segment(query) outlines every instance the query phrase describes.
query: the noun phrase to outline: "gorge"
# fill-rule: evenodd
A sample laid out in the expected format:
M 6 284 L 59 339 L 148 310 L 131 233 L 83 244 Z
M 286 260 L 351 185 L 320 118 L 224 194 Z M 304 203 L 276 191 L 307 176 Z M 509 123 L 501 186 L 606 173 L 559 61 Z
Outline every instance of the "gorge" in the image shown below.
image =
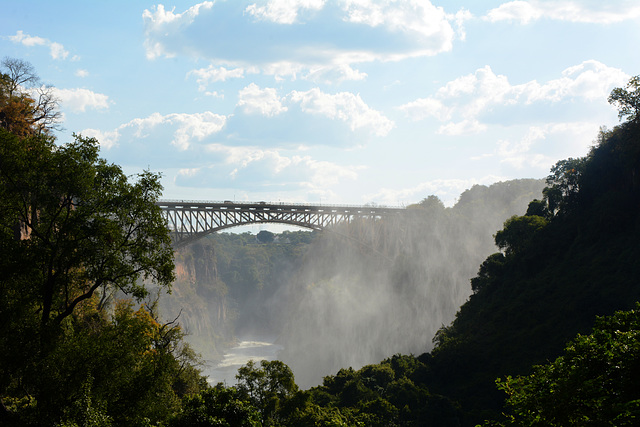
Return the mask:
M 525 211 L 529 201 L 540 196 L 544 183 L 540 180 L 515 180 L 487 186 L 476 186 L 464 192 L 453 207 L 445 207 L 434 195 L 410 207 L 402 217 L 377 222 L 373 227 L 364 222 L 338 226 L 323 232 L 289 231 L 275 235 L 272 242 L 260 242 L 254 234 L 212 234 L 176 252 L 176 279 L 171 298 L 162 299 L 162 311 L 170 319 L 180 314 L 180 321 L 189 335 L 189 341 L 208 363 L 205 373 L 223 361 L 225 353 L 243 341 L 262 341 L 256 338 L 270 337 L 279 350 L 277 357 L 292 367 L 299 386 L 308 387 L 319 384 L 323 377 L 347 366 L 358 368 L 398 353 L 420 354 L 433 348 L 431 341 L 439 327 L 450 323 L 458 309 L 471 294 L 470 278 L 474 276 L 481 261 L 496 250 L 492 236 L 507 218 Z M 273 346 L 267 346 L 270 352 L 259 357 L 273 358 Z

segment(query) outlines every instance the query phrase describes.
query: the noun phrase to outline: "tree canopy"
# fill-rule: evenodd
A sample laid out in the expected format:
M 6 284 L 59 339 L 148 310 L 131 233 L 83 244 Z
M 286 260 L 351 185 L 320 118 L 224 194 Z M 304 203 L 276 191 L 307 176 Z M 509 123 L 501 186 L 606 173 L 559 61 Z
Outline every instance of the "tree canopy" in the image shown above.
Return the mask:
M 58 99 L 52 86 L 43 84 L 30 63 L 20 59 L 6 57 L 1 61 L 0 76 L 0 126 L 18 136 L 23 137 L 28 135 L 48 133 L 58 128 L 62 116 L 58 108 Z
M 200 391 L 204 386 L 197 367 L 198 357 L 183 341 L 184 333 L 176 321 L 162 322 L 149 290 L 169 290 L 174 277 L 173 251 L 166 223 L 156 203 L 162 192 L 159 174 L 144 171 L 133 177 L 126 176 L 120 167 L 100 158 L 98 140 L 74 135 L 73 142 L 58 144 L 50 131 L 57 113 L 45 109 L 56 105 L 30 96 L 28 89 L 40 90 L 39 80 L 28 62 L 4 59 L 3 64 L 9 71 L 0 78 L 0 401 L 0 425 L 36 425 L 145 425 L 165 420 L 180 408 L 182 396 Z
M 549 364 L 534 366 L 532 374 L 516 377 L 507 376 L 504 380 L 497 379 L 498 388 L 507 394 L 507 406 L 510 410 L 505 425 L 555 426 L 611 425 L 622 426 L 637 425 L 637 419 L 640 414 L 640 388 L 636 380 L 640 374 L 640 304 L 634 310 L 620 311 L 611 316 L 598 318 L 592 332 L 587 335 L 579 335 L 566 346 L 563 354 Z
M 627 118 L 631 122 L 640 122 L 640 75 L 631 78 L 624 88 L 614 88 L 608 99 L 609 103 L 617 106 L 619 111 L 618 115 L 620 120 Z

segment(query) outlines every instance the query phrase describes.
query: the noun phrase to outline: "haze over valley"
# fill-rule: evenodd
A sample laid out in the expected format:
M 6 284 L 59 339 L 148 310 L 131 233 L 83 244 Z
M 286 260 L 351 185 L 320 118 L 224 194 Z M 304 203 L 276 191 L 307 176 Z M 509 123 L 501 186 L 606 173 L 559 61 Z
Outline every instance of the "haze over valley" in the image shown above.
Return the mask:
M 191 335 L 189 339 L 210 363 L 215 365 L 223 352 L 239 338 L 248 340 L 268 337 L 280 347 L 277 357 L 293 368 L 298 384 L 306 388 L 320 384 L 322 378 L 348 366 L 358 368 L 396 354 L 419 354 L 432 349 L 431 340 L 439 328 L 451 322 L 457 310 L 471 293 L 470 279 L 476 275 L 478 264 L 496 250 L 492 230 L 497 230 L 510 216 L 524 213 L 530 200 L 542 197 L 543 180 L 516 180 L 487 186 L 476 186 L 464 192 L 455 206 L 447 209 L 435 195 L 408 207 L 406 212 L 374 222 L 365 220 L 330 228 L 322 232 L 287 232 L 275 235 L 275 240 L 262 242 L 254 233 L 211 235 L 177 252 L 178 280 L 172 294 L 165 299 L 167 317 L 173 317 L 180 312 L 181 320 Z M 264 347 L 273 357 L 273 348 Z

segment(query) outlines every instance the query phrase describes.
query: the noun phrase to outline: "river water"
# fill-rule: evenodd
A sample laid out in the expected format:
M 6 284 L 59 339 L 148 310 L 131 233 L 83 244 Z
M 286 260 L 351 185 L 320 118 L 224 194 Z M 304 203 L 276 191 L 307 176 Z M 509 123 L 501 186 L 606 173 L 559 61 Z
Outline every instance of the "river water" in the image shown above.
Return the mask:
M 208 376 L 208 382 L 213 385 L 221 382 L 228 386 L 236 385 L 235 375 L 240 367 L 247 364 L 250 359 L 258 362 L 265 359 L 269 361 L 278 359 L 278 353 L 284 348 L 275 343 L 275 339 L 267 338 L 252 338 L 241 339 L 237 346 L 230 348 L 224 355 L 222 360 L 216 365 L 209 368 L 205 369 L 203 373 Z

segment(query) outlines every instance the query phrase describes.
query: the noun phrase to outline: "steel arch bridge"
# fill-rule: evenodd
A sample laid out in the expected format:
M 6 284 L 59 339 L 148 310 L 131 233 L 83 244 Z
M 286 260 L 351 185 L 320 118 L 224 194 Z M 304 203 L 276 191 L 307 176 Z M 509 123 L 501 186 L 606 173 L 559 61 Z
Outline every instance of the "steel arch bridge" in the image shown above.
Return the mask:
M 182 247 L 208 234 L 228 228 L 245 225 L 267 223 L 278 223 L 298 226 L 314 230 L 321 230 L 340 223 L 349 223 L 355 220 L 363 219 L 376 220 L 403 211 L 404 208 L 360 206 L 316 205 L 286 203 L 211 201 L 160 200 L 156 203 L 160 208 L 170 229 L 174 247 Z

